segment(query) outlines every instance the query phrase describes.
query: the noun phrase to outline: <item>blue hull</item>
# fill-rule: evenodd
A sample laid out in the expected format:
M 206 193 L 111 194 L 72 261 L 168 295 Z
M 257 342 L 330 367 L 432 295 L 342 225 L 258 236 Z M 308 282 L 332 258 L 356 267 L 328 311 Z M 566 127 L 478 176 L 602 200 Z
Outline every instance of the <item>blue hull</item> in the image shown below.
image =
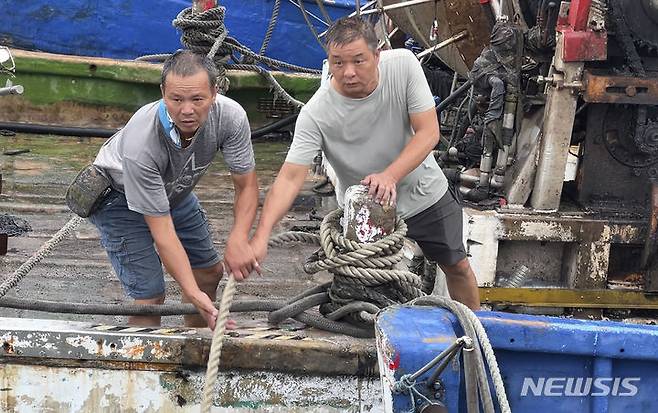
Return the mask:
M 192 4 L 192 0 L 141 0 L 69 1 L 36 0 L 27 2 L 0 1 L 0 44 L 23 49 L 63 54 L 128 59 L 132 59 L 146 54 L 169 53 L 181 47 L 179 35 L 171 23 L 180 11 Z M 289 0 L 283 0 L 277 25 L 266 53 L 270 57 L 309 67 L 320 68 L 324 53 L 307 26 L 299 8 Z M 225 21 L 229 34 L 256 52 L 260 49 L 272 12 L 274 0 L 219 0 L 227 10 Z M 325 8 L 333 19 L 346 15 L 354 11 L 354 0 L 339 0 L 325 4 Z M 305 0 L 305 9 L 319 17 L 323 17 L 314 0 Z M 312 18 L 318 32 L 324 31 L 327 26 Z
M 612 412 L 658 412 L 658 327 L 599 321 L 588 321 L 479 311 L 478 315 L 488 334 L 498 360 L 512 413 L 559 412 L 599 413 Z M 414 373 L 451 344 L 462 332 L 451 313 L 441 309 L 421 307 L 393 307 L 382 312 L 377 319 L 377 341 L 385 400 L 391 412 L 412 412 L 408 394 L 392 394 L 387 385 L 406 374 Z M 466 411 L 462 365 L 458 362 L 450 364 L 439 377 L 446 391 L 442 401 L 450 412 Z M 427 379 L 427 374 L 417 381 Z M 427 391 L 428 396 L 435 393 Z

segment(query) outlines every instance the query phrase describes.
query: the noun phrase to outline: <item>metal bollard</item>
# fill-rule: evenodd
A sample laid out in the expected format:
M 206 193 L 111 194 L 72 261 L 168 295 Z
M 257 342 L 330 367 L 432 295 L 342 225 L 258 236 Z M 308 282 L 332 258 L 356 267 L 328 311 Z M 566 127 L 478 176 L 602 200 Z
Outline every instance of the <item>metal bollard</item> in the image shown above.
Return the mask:
M 395 231 L 396 215 L 396 210 L 394 206 L 383 206 L 378 203 L 368 195 L 368 187 L 361 185 L 354 185 L 347 189 L 345 194 L 343 224 L 343 236 L 350 240 L 362 243 L 368 243 L 375 242 L 390 234 Z

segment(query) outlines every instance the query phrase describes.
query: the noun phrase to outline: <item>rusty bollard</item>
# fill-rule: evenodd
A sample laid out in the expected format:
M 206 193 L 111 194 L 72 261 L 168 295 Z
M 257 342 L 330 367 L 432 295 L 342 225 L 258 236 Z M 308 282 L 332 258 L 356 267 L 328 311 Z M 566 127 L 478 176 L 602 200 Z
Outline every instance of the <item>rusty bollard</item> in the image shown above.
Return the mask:
M 396 219 L 396 210 L 394 206 L 383 206 L 377 203 L 373 198 L 368 195 L 368 187 L 361 185 L 353 185 L 348 188 L 345 193 L 343 226 L 343 236 L 350 240 L 362 243 L 370 243 L 375 242 L 394 232 Z

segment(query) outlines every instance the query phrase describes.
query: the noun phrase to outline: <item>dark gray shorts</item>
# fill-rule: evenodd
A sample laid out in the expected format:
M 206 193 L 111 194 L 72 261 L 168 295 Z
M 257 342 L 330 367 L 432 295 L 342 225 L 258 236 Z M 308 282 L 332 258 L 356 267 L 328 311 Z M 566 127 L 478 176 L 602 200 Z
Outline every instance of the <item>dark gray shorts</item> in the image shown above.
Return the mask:
M 440 200 L 430 207 L 416 215 L 406 220 L 408 231 L 406 236 L 417 242 L 426 257 L 443 265 L 453 265 L 467 257 L 463 243 L 463 220 L 462 209 L 449 189 Z

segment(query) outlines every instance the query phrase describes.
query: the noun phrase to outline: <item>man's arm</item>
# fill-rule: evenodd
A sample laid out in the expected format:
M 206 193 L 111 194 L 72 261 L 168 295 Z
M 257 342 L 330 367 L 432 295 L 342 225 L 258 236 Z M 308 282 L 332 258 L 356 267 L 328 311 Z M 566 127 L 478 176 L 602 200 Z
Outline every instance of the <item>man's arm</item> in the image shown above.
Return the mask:
M 218 312 L 209 297 L 199 289 L 193 274 L 188 257 L 181 243 L 176 234 L 171 215 L 157 216 L 143 216 L 150 230 L 160 256 L 166 269 L 178 283 L 186 296 L 190 298 L 192 302 L 207 322 L 210 328 L 214 329 Z
M 248 242 L 248 236 L 255 218 L 258 204 L 258 184 L 255 170 L 244 174 L 238 174 L 234 173 L 231 175 L 235 190 L 234 211 L 234 224 L 226 244 L 226 249 L 224 255 L 224 263 L 229 272 L 233 274 L 237 281 L 246 278 L 254 268 L 258 271 L 258 263 Z
M 369 194 L 375 197 L 375 200 L 383 205 L 394 205 L 397 196 L 396 189 L 397 183 L 418 166 L 434 148 L 438 144 L 440 134 L 438 121 L 435 109 L 433 108 L 423 112 L 409 114 L 411 125 L 415 133 L 397 158 L 382 172 L 369 175 L 360 182 L 369 186 Z
M 295 198 L 303 185 L 304 181 L 309 169 L 309 165 L 303 165 L 285 162 L 280 170 L 274 183 L 267 195 L 261 213 L 258 226 L 252 239 L 251 244 L 258 262 L 262 262 L 267 254 L 267 247 L 270 235 L 273 228 L 290 208 Z

